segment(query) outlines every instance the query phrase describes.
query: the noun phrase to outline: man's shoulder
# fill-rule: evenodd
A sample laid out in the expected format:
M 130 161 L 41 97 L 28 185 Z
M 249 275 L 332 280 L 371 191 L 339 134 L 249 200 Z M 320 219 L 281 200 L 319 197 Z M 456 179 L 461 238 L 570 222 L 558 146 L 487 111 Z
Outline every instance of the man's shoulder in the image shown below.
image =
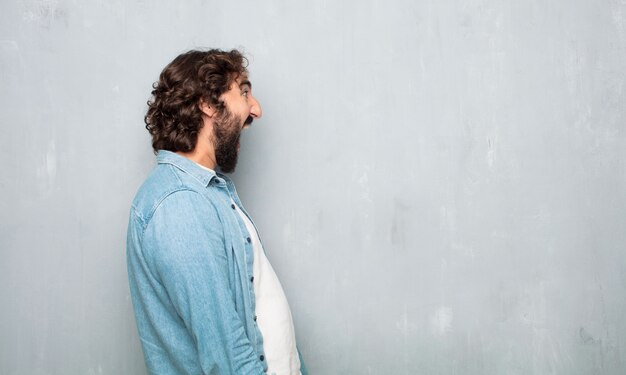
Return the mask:
M 163 201 L 174 195 L 181 196 L 176 193 L 187 193 L 181 195 L 196 196 L 205 195 L 201 184 L 196 180 L 180 170 L 177 167 L 170 164 L 158 164 L 153 170 L 138 190 L 132 204 L 132 209 L 136 215 L 140 217 L 146 224 Z

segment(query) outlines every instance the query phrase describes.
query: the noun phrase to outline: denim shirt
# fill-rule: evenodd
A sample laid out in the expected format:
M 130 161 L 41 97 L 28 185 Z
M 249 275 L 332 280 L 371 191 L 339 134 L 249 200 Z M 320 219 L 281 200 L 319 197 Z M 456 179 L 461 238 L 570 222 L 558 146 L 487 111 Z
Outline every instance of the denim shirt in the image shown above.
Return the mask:
M 131 208 L 127 240 L 127 261 L 130 289 L 140 338 L 149 373 L 162 375 L 177 374 L 264 374 L 267 368 L 264 357 L 262 336 L 255 321 L 255 298 L 252 280 L 253 270 L 253 255 L 248 233 L 232 201 L 247 215 L 241 204 L 232 181 L 224 175 L 203 169 L 190 160 L 174 153 L 161 150 L 157 155 L 158 164 L 138 191 Z

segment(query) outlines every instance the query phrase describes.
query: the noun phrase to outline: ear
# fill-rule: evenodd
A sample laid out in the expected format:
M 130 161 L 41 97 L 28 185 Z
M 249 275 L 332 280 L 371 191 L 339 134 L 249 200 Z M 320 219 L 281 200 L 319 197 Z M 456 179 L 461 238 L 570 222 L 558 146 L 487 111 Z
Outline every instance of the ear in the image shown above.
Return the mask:
M 209 118 L 213 117 L 216 111 L 215 107 L 210 105 L 203 100 L 201 100 L 198 105 L 199 109 Z

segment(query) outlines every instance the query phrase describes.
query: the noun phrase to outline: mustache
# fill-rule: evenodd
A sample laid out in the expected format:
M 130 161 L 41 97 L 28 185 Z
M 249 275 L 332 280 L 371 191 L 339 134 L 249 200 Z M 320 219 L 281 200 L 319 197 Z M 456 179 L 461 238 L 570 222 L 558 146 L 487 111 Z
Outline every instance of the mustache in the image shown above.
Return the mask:
M 245 121 L 244 124 L 245 125 L 251 125 L 253 121 L 253 118 L 250 114 Z

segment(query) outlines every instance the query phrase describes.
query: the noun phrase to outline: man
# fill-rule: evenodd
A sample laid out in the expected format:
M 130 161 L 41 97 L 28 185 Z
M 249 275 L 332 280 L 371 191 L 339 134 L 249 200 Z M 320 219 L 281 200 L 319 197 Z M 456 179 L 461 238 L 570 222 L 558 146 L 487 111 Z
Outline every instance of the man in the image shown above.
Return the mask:
M 296 346 L 291 313 L 280 283 L 266 257 L 255 227 L 242 205 L 230 179 L 215 170 L 229 173 L 236 167 L 241 131 L 262 115 L 261 105 L 252 95 L 245 59 L 239 51 L 208 50 L 183 53 L 167 65 L 154 85 L 145 120 L 159 163 L 138 191 L 131 208 L 127 242 L 127 258 L 130 287 L 137 324 L 147 366 L 150 374 L 285 374 L 294 375 L 305 374 Z

